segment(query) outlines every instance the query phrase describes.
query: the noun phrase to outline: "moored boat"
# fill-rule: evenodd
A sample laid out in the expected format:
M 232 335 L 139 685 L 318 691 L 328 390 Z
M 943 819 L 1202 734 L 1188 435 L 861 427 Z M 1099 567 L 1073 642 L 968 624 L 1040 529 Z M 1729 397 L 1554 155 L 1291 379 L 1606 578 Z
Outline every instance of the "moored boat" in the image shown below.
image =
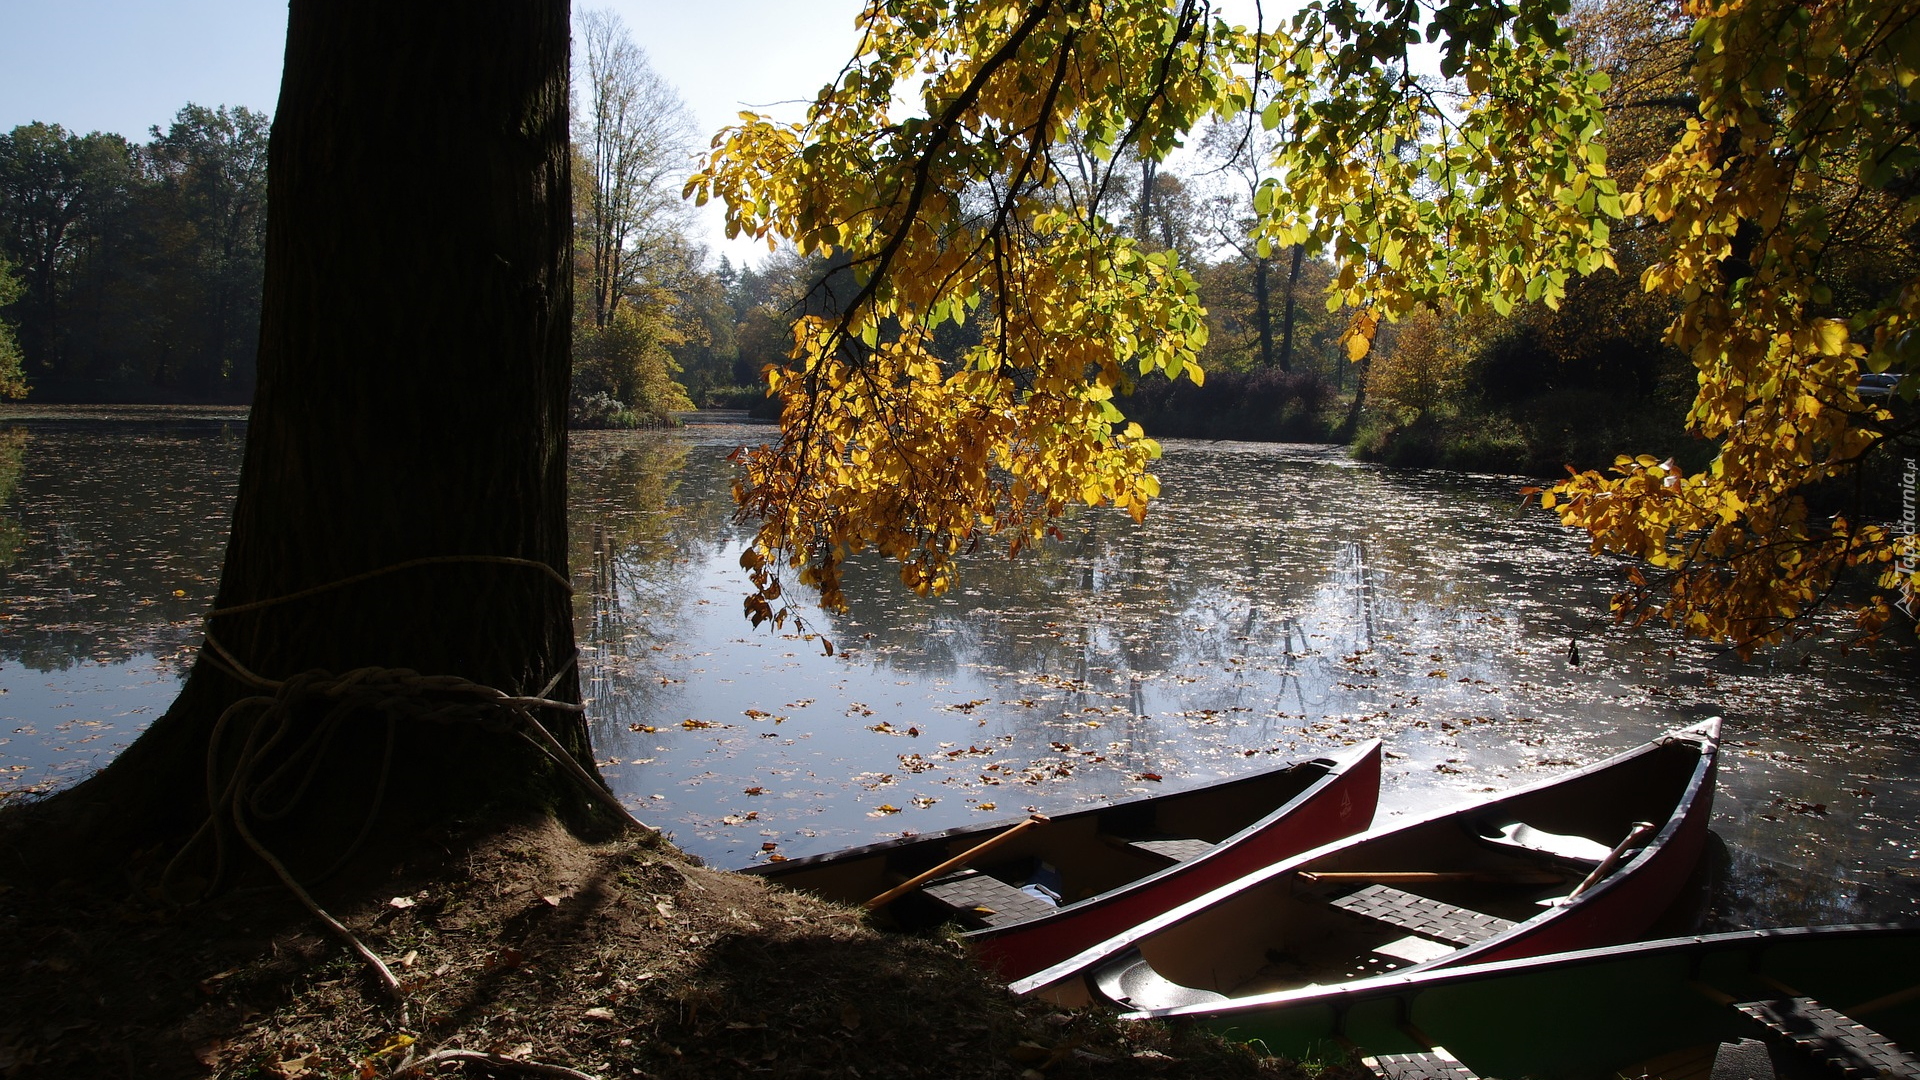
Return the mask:
M 1196 1024 L 1236 1039 L 1259 1042 L 1271 1053 L 1296 1057 L 1322 1055 L 1336 1046 L 1355 1056 L 1412 1057 L 1443 1052 L 1477 1075 L 1543 1080 L 1607 1080 L 1624 1075 L 1659 1080 L 1704 1078 L 1737 1047 L 1764 1065 L 1756 1075 L 1772 1076 L 1771 1064 L 1822 1059 L 1897 1076 L 1902 1055 L 1911 1071 L 1920 1032 L 1920 926 L 1833 926 L 1721 933 L 1376 977 L 1334 987 L 1316 987 L 1239 999 L 1223 1006 L 1193 1006 L 1128 1014 Z M 1776 1044 L 1771 1053 L 1754 1048 L 1755 1042 Z
M 1138 1010 L 1228 1004 L 1231 1000 L 1310 985 L 1330 985 L 1394 971 L 1493 961 L 1628 941 L 1644 933 L 1680 892 L 1704 848 L 1711 809 L 1719 724 L 1718 718 L 1664 735 L 1615 757 L 1491 798 L 1342 840 L 1247 875 L 1011 985 L 1069 1005 L 1103 1003 Z
M 1378 800 L 1381 745 L 1372 740 L 1336 757 L 1316 758 L 1167 794 L 1140 797 L 1036 820 L 999 822 L 892 840 L 838 852 L 746 867 L 740 871 L 844 903 L 867 903 L 900 892 L 877 906 L 883 919 L 904 930 L 955 921 L 981 963 L 1010 980 L 1038 970 L 1263 866 L 1368 828 Z M 917 886 L 900 891 L 933 869 L 941 871 Z

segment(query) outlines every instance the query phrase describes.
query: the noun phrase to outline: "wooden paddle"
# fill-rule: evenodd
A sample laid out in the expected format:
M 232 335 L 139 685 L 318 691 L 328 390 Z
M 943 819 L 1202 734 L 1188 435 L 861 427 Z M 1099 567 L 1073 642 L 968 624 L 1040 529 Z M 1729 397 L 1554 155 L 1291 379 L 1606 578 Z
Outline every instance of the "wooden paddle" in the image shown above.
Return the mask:
M 1564 876 L 1547 871 L 1522 871 L 1501 873 L 1477 871 L 1411 872 L 1307 872 L 1303 871 L 1298 876 L 1303 882 L 1365 882 L 1383 884 L 1409 884 L 1463 882 L 1520 885 L 1549 885 L 1564 882 Z
M 1633 823 L 1628 834 L 1591 873 L 1572 890 L 1566 898 L 1566 902 L 1572 901 L 1597 884 L 1615 869 L 1624 859 L 1626 852 L 1656 834 L 1660 829 L 1656 824 L 1642 821 Z
M 1026 830 L 1049 820 L 1045 815 L 1036 812 L 1026 819 L 970 849 L 935 866 L 864 902 L 863 907 L 870 910 L 875 909 L 941 875 L 964 866 L 987 852 Z

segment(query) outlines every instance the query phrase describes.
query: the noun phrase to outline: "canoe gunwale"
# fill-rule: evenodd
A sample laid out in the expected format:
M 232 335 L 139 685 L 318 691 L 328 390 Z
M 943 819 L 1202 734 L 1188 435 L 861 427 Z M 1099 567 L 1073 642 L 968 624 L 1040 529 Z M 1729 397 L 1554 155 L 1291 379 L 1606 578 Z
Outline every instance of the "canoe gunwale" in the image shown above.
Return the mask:
M 1122 1013 L 1119 1020 L 1149 1019 L 1201 1027 L 1231 1040 L 1260 1042 L 1277 1054 L 1340 1041 L 1383 1052 L 1403 1052 L 1410 1038 L 1431 1046 L 1436 1039 L 1482 1075 L 1540 1076 L 1545 1080 L 1586 1080 L 1644 1074 L 1699 1076 L 1718 1044 L 1763 1037 L 1762 1025 L 1733 1008 L 1740 1001 L 1769 1000 L 1791 989 L 1851 1023 L 1857 1021 L 1905 1048 L 1920 1042 L 1920 1004 L 1911 1000 L 1913 961 L 1920 953 L 1920 921 L 1899 921 L 1760 929 L 1701 934 L 1419 971 L 1401 970 L 1346 983 L 1273 992 L 1226 1003 L 1194 1003 Z
M 1247 996 L 1228 1007 L 1200 1005 L 1141 1010 L 1120 1014 L 1120 1019 L 1156 1019 L 1190 1021 L 1232 1018 L 1235 1014 L 1256 1009 L 1316 1002 L 1329 1004 L 1403 990 L 1414 990 L 1518 972 L 1548 970 L 1664 952 L 1744 946 L 1748 951 L 1761 952 L 1772 945 L 1804 939 L 1853 937 L 1893 933 L 1920 933 L 1920 923 L 1898 921 L 1755 929 L 1683 936 L 1464 965 L 1402 970 L 1331 986 L 1306 987 Z
M 1704 834 L 1705 822 L 1710 816 L 1717 768 L 1718 718 L 1672 732 L 1646 743 L 1641 752 L 1653 753 L 1678 741 L 1696 742 L 1700 748 L 1698 760 L 1681 798 L 1653 838 L 1632 857 L 1621 861 L 1609 874 L 1577 896 L 1545 910 L 1504 933 L 1417 967 L 1448 967 L 1475 962 L 1477 956 L 1512 947 L 1534 933 L 1581 910 L 1591 910 L 1605 903 L 1613 893 L 1635 880 L 1640 871 L 1663 859 L 1684 829 L 1698 829 Z M 1585 767 L 1590 771 L 1612 762 L 1620 762 L 1626 754 Z M 1586 769 L 1548 780 L 1569 780 Z
M 1190 860 L 1175 863 L 1113 889 L 1060 906 L 1048 913 L 1016 923 L 967 931 L 961 936 L 971 943 L 982 944 L 997 938 L 1058 924 L 1064 920 L 1116 905 L 1157 887 L 1170 879 L 1204 872 L 1210 865 L 1230 856 L 1234 848 L 1253 837 L 1275 828 L 1347 779 L 1363 762 L 1378 761 L 1382 743 L 1376 738 L 1359 744 L 1357 749 L 1333 760 L 1333 766 L 1320 778 L 1280 806 L 1212 846 L 1208 851 Z
M 754 863 L 734 868 L 733 872 L 767 878 L 777 884 L 780 877 L 836 863 L 886 857 L 906 848 L 972 838 L 983 840 L 1029 820 L 1028 814 L 984 823 L 959 825 L 940 831 L 891 838 L 873 843 L 774 862 Z M 1063 821 L 1170 798 L 1203 794 L 1211 789 L 1224 789 L 1239 785 L 1251 785 L 1316 766 L 1324 770 L 1322 775 L 1310 782 L 1281 808 L 1296 806 L 1305 794 L 1323 789 L 1328 778 L 1344 774 L 1378 748 L 1380 740 L 1369 740 L 1353 752 L 1337 755 L 1321 755 L 1289 762 L 1276 767 L 1173 791 L 1147 793 L 1109 801 L 1051 816 L 1050 820 Z M 1234 842 L 1270 819 L 1271 813 L 1222 841 L 1220 846 Z

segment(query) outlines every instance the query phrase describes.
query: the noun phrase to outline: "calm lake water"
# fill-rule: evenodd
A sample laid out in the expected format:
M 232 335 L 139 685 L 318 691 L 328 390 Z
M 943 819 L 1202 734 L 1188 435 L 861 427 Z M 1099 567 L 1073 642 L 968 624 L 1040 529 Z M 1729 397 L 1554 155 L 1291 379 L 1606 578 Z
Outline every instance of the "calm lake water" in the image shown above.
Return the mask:
M 1661 630 L 1619 631 L 1603 615 L 1617 573 L 1543 513 L 1519 506 L 1514 478 L 1392 471 L 1352 464 L 1335 448 L 1171 442 L 1159 470 L 1167 495 L 1141 527 L 1112 512 L 1086 512 L 1062 526 L 1067 539 L 1032 557 L 974 556 L 952 596 L 924 600 L 904 591 L 889 566 L 862 563 L 850 576 L 850 613 L 807 612 L 811 636 L 751 629 L 741 614 L 743 528 L 731 522 L 729 450 L 766 437 L 767 428 L 701 423 L 671 434 L 576 434 L 571 487 L 577 625 L 601 771 L 637 814 L 711 862 L 725 866 L 1213 779 L 1378 736 L 1389 749 L 1382 815 L 1402 814 L 1551 775 L 1709 714 L 1726 717 L 1710 921 L 1718 928 L 1920 916 L 1920 739 L 1914 649 L 1798 648 L 1749 661 Z M 1 419 L 0 536 L 0 789 L 48 791 L 96 769 L 166 707 L 179 685 L 215 587 L 245 428 L 238 416 Z

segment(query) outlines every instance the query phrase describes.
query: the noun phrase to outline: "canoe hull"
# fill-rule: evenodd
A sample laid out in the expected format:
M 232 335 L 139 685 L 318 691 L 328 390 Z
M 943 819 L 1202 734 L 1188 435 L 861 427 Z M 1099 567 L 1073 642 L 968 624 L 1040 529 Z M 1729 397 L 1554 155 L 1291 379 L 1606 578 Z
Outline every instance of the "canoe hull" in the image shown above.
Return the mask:
M 1048 915 L 1012 926 L 972 931 L 964 935 L 979 961 L 1009 982 L 1066 959 L 1099 942 L 1265 866 L 1365 830 L 1376 809 L 1381 772 L 1379 745 L 1373 742 L 1369 750 L 1336 769 L 1260 821 L 1201 856 L 1106 893 L 1062 907 Z
M 982 857 L 978 869 L 1018 884 L 1005 867 L 1045 864 L 1061 876 L 1066 903 L 1030 920 L 970 930 L 963 935 L 984 965 L 1009 981 L 1032 973 L 1118 931 L 1194 898 L 1257 868 L 1367 829 L 1377 805 L 1381 766 L 1380 744 L 1373 740 L 1335 758 L 1315 759 L 1179 792 L 1124 801 L 1056 816 Z M 1009 830 L 1017 819 L 890 841 L 806 858 L 740 868 L 744 872 L 843 903 L 860 904 L 900 881 Z M 1180 861 L 1141 853 L 1120 837 L 1141 834 L 1197 837 L 1212 845 L 1203 854 Z M 909 895 L 889 906 L 889 913 L 904 929 L 937 922 L 948 915 L 920 896 Z
M 1779 997 L 1782 985 L 1844 1011 L 1913 987 L 1920 967 L 1920 926 L 1835 926 L 1717 934 L 1384 976 L 1338 987 L 1285 992 L 1219 1009 L 1192 1008 L 1129 1014 L 1195 1024 L 1235 1039 L 1260 1042 L 1270 1053 L 1294 1057 L 1325 1056 L 1332 1047 L 1351 1045 L 1366 1054 L 1414 1053 L 1439 1044 L 1479 1075 L 1559 1080 L 1695 1075 L 1718 1043 L 1759 1037 L 1758 1026 L 1721 1002 Z M 1920 1045 L 1920 996 L 1855 1017 L 1909 1049 Z

